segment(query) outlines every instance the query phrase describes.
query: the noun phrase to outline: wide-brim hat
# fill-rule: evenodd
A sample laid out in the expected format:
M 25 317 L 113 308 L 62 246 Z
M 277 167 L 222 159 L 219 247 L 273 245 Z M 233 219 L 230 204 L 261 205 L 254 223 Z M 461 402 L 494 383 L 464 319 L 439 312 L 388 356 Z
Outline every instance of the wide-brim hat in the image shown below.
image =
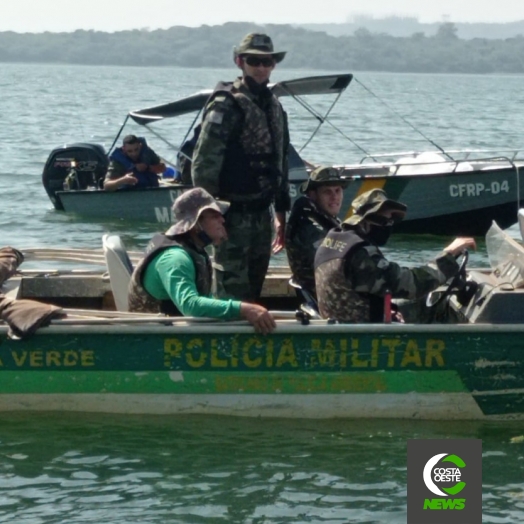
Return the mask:
M 349 185 L 349 181 L 342 179 L 337 169 L 329 166 L 319 166 L 310 173 L 308 180 L 302 183 L 300 187 L 300 192 L 305 193 L 310 190 L 312 190 L 322 186 L 339 186 L 345 189 Z
M 165 233 L 168 236 L 180 235 L 188 232 L 195 226 L 202 212 L 208 209 L 212 209 L 224 215 L 229 208 L 230 203 L 214 199 L 209 193 L 202 188 L 198 187 L 182 193 L 173 203 L 172 209 L 175 222 Z
M 250 33 L 244 37 L 240 43 L 235 49 L 235 56 L 250 55 L 272 55 L 276 63 L 282 62 L 286 54 L 286 51 L 275 51 L 272 40 L 268 35 L 260 33 Z
M 394 219 L 399 221 L 403 219 L 407 211 L 407 205 L 388 198 L 384 190 L 376 188 L 368 191 L 360 195 L 353 200 L 352 205 L 353 215 L 343 221 L 344 224 L 353 225 L 358 225 L 364 218 L 372 222 L 375 218 L 377 223 L 383 222 L 383 217 L 380 217 L 379 212 L 386 209 L 391 210 Z

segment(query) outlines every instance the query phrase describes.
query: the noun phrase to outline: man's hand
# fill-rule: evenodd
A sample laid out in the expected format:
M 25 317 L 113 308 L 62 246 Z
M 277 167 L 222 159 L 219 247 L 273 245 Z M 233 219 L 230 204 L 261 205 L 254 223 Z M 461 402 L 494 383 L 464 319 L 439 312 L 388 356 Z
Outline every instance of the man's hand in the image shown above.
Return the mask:
M 127 173 L 122 177 L 118 179 L 117 180 L 119 187 L 126 185 L 130 185 L 133 186 L 137 184 L 138 180 L 132 173 Z
M 279 253 L 285 246 L 285 213 L 281 212 L 276 212 L 274 222 L 275 233 L 275 237 L 272 244 L 272 253 L 275 254 Z
M 162 174 L 166 170 L 166 166 L 164 163 L 160 163 L 158 164 L 154 164 L 149 166 L 149 172 L 151 172 L 157 174 Z
M 461 254 L 465 250 L 471 248 L 475 250 L 476 248 L 476 243 L 474 238 L 466 237 L 458 237 L 450 244 L 443 250 L 449 253 L 456 257 Z
M 257 304 L 242 302 L 241 304 L 240 311 L 241 317 L 251 323 L 254 327 L 256 332 L 266 335 L 274 330 L 276 326 L 276 323 L 273 317 L 266 308 Z

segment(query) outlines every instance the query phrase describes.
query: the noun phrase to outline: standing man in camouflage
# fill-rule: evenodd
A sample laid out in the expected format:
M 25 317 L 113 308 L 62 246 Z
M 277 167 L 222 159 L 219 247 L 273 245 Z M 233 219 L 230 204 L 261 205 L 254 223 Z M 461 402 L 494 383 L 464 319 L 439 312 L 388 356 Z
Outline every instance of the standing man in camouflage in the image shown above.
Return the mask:
M 324 318 L 332 318 L 340 322 L 351 323 L 382 322 L 384 311 L 384 296 L 388 290 L 396 298 L 419 298 L 432 291 L 458 273 L 459 266 L 455 259 L 463 250 L 476 247 L 474 238 L 457 238 L 443 250 L 433 263 L 413 268 L 407 268 L 386 259 L 378 247 L 386 245 L 393 225 L 404 217 L 407 210 L 405 205 L 389 199 L 382 189 L 373 189 L 355 198 L 352 204 L 354 214 L 343 222 L 341 227 L 331 230 L 323 241 L 317 252 L 315 259 L 315 270 L 316 286 L 320 312 Z
M 229 233 L 229 240 L 214 249 L 214 266 L 218 294 L 244 300 L 255 300 L 260 296 L 272 249 L 272 221 L 270 207 L 273 203 L 275 212 L 273 254 L 284 248 L 285 214 L 290 208 L 287 160 L 289 137 L 286 115 L 280 103 L 268 87 L 270 75 L 276 64 L 283 60 L 285 52 L 275 51 L 270 37 L 264 34 L 253 33 L 246 35 L 234 53 L 234 61 L 243 74 L 232 83 L 218 83 L 205 108 L 201 132 L 194 151 L 192 169 L 193 185 L 202 187 L 214 196 L 229 201 L 231 205 L 226 217 L 226 227 Z
M 316 298 L 314 267 L 315 254 L 320 244 L 330 229 L 340 226 L 340 221 L 338 217 L 343 199 L 343 191 L 349 183 L 341 179 L 336 168 L 321 166 L 312 171 L 307 181 L 303 183 L 300 190 L 304 195 L 295 201 L 287 224 L 285 242 L 288 260 L 295 282 L 311 295 Z

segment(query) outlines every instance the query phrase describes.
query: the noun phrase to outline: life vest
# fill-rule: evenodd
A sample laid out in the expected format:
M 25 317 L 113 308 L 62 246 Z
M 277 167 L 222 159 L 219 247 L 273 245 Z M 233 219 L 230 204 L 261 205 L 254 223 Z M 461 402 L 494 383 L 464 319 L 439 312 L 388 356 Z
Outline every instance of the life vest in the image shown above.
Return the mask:
M 243 125 L 239 132 L 228 145 L 219 178 L 220 197 L 234 202 L 237 198 L 248 195 L 270 200 L 282 181 L 282 175 L 284 167 L 284 151 L 288 148 L 284 138 L 286 116 L 278 99 L 270 92 L 265 101 L 264 108 L 260 107 L 253 99 L 250 93 L 239 79 L 232 83 L 219 83 L 210 99 L 214 99 L 220 94 L 231 97 L 243 113 Z
M 116 148 L 111 154 L 109 158 L 123 165 L 127 172 L 132 172 L 139 182 L 133 186 L 126 186 L 122 189 L 153 187 L 158 187 L 159 183 L 158 174 L 147 171 L 149 172 L 141 172 L 135 168 L 135 164 L 142 163 L 151 164 L 150 158 L 151 154 L 151 150 L 148 146 L 144 137 L 137 137 L 142 146 L 138 160 L 134 163 L 125 153 L 122 147 Z
M 184 249 L 190 256 L 195 266 L 196 278 L 196 287 L 199 294 L 206 297 L 211 293 L 212 274 L 212 266 L 208 255 L 203 249 L 199 249 L 184 235 L 169 237 L 164 234 L 156 234 L 146 248 L 146 253 L 143 259 L 139 262 L 132 275 L 129 290 L 129 309 L 136 312 L 161 313 L 171 316 L 181 315 L 178 309 L 171 300 L 158 300 L 148 293 L 143 285 L 143 280 L 148 264 L 162 251 L 175 246 Z
M 334 228 L 327 234 L 317 251 L 315 259 L 315 275 L 316 289 L 320 313 L 325 318 L 330 318 L 343 322 L 355 323 L 370 322 L 382 322 L 384 309 L 383 298 L 369 293 L 361 293 L 354 290 L 351 283 L 351 274 L 348 274 L 348 261 L 357 249 L 373 245 L 353 229 Z
M 340 226 L 340 219 L 330 216 L 320 210 L 312 200 L 306 196 L 302 196 L 295 201 L 286 228 L 285 245 L 289 263 L 294 279 L 306 290 L 315 295 L 314 262 L 314 254 L 315 248 L 331 229 Z

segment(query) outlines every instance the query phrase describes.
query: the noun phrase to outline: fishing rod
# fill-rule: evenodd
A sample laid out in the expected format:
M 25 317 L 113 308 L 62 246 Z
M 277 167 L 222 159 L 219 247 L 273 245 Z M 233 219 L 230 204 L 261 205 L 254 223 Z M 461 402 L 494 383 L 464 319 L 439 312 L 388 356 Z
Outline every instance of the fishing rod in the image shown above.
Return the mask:
M 409 126 L 416 132 L 435 147 L 451 161 L 455 161 L 455 159 L 450 155 L 441 147 L 423 133 L 413 125 L 404 117 L 387 104 L 387 103 L 356 78 L 355 77 L 355 81 L 361 85 L 366 91 L 378 100 L 397 116 L 405 123 Z

